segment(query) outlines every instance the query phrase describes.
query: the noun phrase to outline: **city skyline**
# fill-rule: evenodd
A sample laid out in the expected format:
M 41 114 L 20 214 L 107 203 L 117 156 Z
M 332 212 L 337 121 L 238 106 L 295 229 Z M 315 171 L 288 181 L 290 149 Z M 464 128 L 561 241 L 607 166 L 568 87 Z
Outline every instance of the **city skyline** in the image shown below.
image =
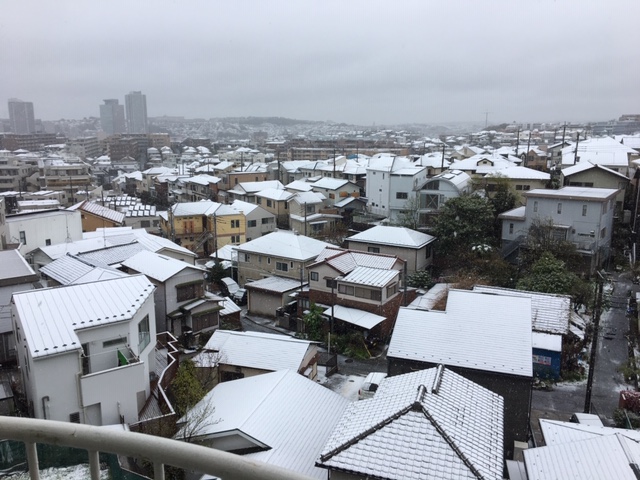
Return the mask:
M 406 2 L 400 8 L 387 2 L 326 2 L 301 6 L 284 1 L 233 3 L 192 1 L 182 5 L 164 1 L 155 8 L 117 1 L 104 6 L 64 0 L 55 4 L 12 4 L 0 21 L 7 40 L 0 49 L 0 60 L 12 74 L 0 78 L 0 89 L 7 97 L 28 98 L 35 106 L 39 120 L 99 116 L 97 107 L 104 98 L 123 99 L 128 91 L 141 91 L 149 97 L 148 116 L 178 116 L 200 118 L 281 116 L 295 119 L 343 122 L 359 125 L 416 123 L 475 122 L 483 125 L 488 112 L 489 124 L 513 122 L 601 121 L 640 111 L 636 44 L 640 44 L 640 33 L 633 23 L 640 6 L 632 0 L 617 0 L 608 4 L 543 0 L 527 6 L 502 0 L 468 3 Z M 114 33 L 106 46 L 95 26 Z M 48 34 L 52 22 L 62 27 L 55 37 Z M 9 118 L 6 103 L 0 106 L 0 118 Z M 19 19 L 30 18 L 29 30 Z

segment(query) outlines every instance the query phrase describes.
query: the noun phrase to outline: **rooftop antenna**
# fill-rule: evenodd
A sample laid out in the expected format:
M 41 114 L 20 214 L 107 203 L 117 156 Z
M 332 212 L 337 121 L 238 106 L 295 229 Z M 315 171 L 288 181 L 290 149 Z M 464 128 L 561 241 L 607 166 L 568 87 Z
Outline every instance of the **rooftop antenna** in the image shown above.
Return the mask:
M 491 112 L 487 110 L 488 111 L 483 112 L 485 115 L 485 124 L 484 128 L 486 129 L 488 125 L 488 117 Z

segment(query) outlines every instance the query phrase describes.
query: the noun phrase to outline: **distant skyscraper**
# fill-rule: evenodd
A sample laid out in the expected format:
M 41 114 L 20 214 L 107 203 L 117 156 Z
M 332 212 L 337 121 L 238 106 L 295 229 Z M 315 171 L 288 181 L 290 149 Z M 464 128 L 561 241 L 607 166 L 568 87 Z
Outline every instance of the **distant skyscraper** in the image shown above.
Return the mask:
M 124 105 L 119 105 L 119 101 L 116 99 L 104 99 L 104 105 L 100 105 L 100 115 L 102 130 L 109 135 L 119 134 L 125 132 L 125 118 Z
M 16 134 L 31 134 L 35 133 L 35 124 L 33 104 L 32 102 L 26 102 L 13 98 L 8 100 L 9 115 L 12 132 Z
M 128 133 L 148 133 L 147 118 L 146 95 L 143 95 L 141 91 L 133 91 L 126 95 L 125 96 L 126 117 Z

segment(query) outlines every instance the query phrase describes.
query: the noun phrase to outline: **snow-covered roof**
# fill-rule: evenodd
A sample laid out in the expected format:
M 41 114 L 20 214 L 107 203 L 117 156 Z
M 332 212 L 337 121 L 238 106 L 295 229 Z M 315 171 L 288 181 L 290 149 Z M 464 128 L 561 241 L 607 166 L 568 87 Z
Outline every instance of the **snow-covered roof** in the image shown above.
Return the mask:
M 266 188 L 255 193 L 257 198 L 258 197 L 269 199 L 276 201 L 287 201 L 292 198 L 295 194 L 288 191 L 282 189 L 272 188 Z
M 328 177 L 324 177 L 319 180 L 313 183 L 313 188 L 319 188 L 325 190 L 336 190 L 350 183 L 352 183 L 347 180 L 341 179 L 336 179 Z
M 531 298 L 493 295 L 476 292 L 450 289 L 445 311 L 428 311 L 400 308 L 388 352 L 388 357 L 473 369 L 528 377 L 532 377 L 531 342 Z
M 236 188 L 239 188 L 242 193 L 256 193 L 268 189 L 273 189 L 284 190 L 284 185 L 280 181 L 276 180 L 267 180 L 269 181 L 246 182 L 242 182 L 237 185 Z
M 73 211 L 78 209 L 87 213 L 104 218 L 118 224 L 124 224 L 125 215 L 122 213 L 103 206 L 99 204 L 85 200 L 74 205 L 68 209 Z
M 577 151 L 578 162 L 587 162 L 595 163 L 611 167 L 628 167 L 629 163 L 629 156 L 639 154 L 636 150 L 620 143 L 613 138 L 609 137 L 593 137 L 586 140 L 579 141 Z M 575 143 L 562 149 L 562 165 L 573 165 L 576 154 L 575 149 Z
M 304 192 L 312 191 L 313 187 L 312 186 L 313 184 L 305 181 L 303 180 L 296 180 L 284 186 L 288 190 L 290 190 Z
M 15 310 L 21 321 L 25 338 L 32 357 L 37 358 L 82 349 L 76 331 L 97 326 L 130 320 L 147 298 L 153 294 L 155 288 L 144 275 L 134 275 L 105 281 L 62 287 L 35 290 L 13 294 Z
M 437 283 L 423 295 L 417 296 L 414 301 L 410 303 L 407 307 L 408 308 L 420 310 L 431 310 L 442 297 L 446 295 L 451 285 L 447 283 Z
M 332 313 L 333 313 L 334 318 L 370 331 L 377 325 L 386 320 L 386 318 L 369 312 L 353 308 L 345 307 L 337 304 L 332 308 L 328 308 L 322 313 L 326 316 L 331 317 Z
M 301 281 L 289 278 L 273 276 L 269 276 L 264 278 L 246 283 L 245 286 L 248 290 L 258 290 L 276 293 L 284 293 L 301 287 Z
M 445 368 L 438 367 L 385 378 L 373 398 L 351 403 L 345 411 L 322 450 L 318 462 L 326 468 L 347 472 L 362 477 L 407 479 L 443 478 L 474 479 L 481 478 L 498 480 L 503 478 L 503 400 L 500 396 Z
M 224 297 L 223 301 L 219 303 L 222 307 L 222 310 L 218 311 L 220 316 L 227 316 L 236 313 L 241 312 L 242 309 L 228 297 Z
M 359 233 L 347 238 L 348 241 L 353 241 L 365 243 L 369 243 L 418 249 L 434 241 L 436 237 L 404 227 L 386 226 L 376 226 L 363 232 Z
M 366 201 L 361 198 L 357 197 L 349 196 L 335 203 L 334 202 L 334 207 L 341 208 L 345 207 L 354 202 L 360 202 L 366 205 Z
M 255 204 L 239 200 L 234 200 L 231 206 L 235 209 L 241 212 L 246 216 L 255 210 L 261 207 Z
M 341 278 L 342 282 L 352 283 L 357 285 L 361 285 L 377 287 L 382 287 L 386 286 L 395 280 L 399 278 L 400 274 L 399 270 L 385 270 L 377 268 L 358 266 L 346 275 Z
M 354 250 L 347 250 L 332 246 L 324 249 L 317 257 L 316 263 L 324 262 L 344 274 L 351 272 L 357 267 L 368 267 L 378 269 L 389 270 L 393 268 L 399 261 L 398 257 L 389 255 L 377 254 Z
M 531 299 L 531 313 L 532 329 L 535 331 L 562 335 L 568 332 L 570 319 L 572 310 L 571 305 L 571 297 L 567 295 L 552 294 L 488 286 L 476 285 L 474 291 L 492 294 L 510 296 L 526 297 Z
M 308 261 L 314 259 L 323 249 L 331 244 L 295 233 L 291 231 L 279 230 L 263 236 L 241 245 L 236 249 L 240 252 L 253 253 L 296 260 Z
M 205 269 L 201 267 L 192 265 L 163 255 L 144 250 L 121 262 L 123 266 L 134 270 L 160 282 L 164 282 L 178 273 L 186 269 L 192 269 L 194 272 L 201 271 L 204 275 Z
M 521 166 L 512 165 L 507 167 L 493 170 L 485 176 L 489 178 L 494 177 L 502 177 L 516 180 L 535 180 L 546 181 L 550 179 L 550 174 L 533 169 Z
M 507 211 L 499 214 L 499 218 L 501 219 L 526 220 L 526 206 L 521 206 Z
M 622 178 L 628 180 L 627 176 L 623 174 L 610 169 L 602 165 L 596 164 L 589 161 L 581 162 L 571 166 L 562 169 L 561 172 L 564 177 L 566 177 L 589 170 L 593 169 L 597 169 Z
M 570 200 L 574 199 L 578 200 L 597 201 L 604 201 L 616 195 L 619 190 L 613 189 L 567 186 L 557 189 L 534 189 L 523 193 L 524 196 L 529 197 L 556 198 L 562 198 Z
M 633 440 L 640 442 L 640 431 L 620 428 L 616 428 L 604 426 L 591 425 L 580 423 L 568 422 L 546 419 L 541 419 L 539 421 L 545 444 L 549 446 L 565 444 L 576 442 L 602 436 L 621 434 Z
M 289 201 L 293 201 L 301 205 L 306 204 L 322 204 L 326 199 L 325 195 L 319 192 L 309 191 L 305 192 L 299 192 L 292 195 L 289 199 Z
M 630 439 L 619 433 L 612 435 L 602 436 L 571 443 L 533 448 L 523 452 L 528 480 L 544 480 L 552 478 L 574 479 L 601 478 L 624 480 L 637 480 L 637 467 L 640 463 L 640 441 Z
M 236 433 L 247 436 L 256 442 L 266 446 L 262 451 L 243 455 L 246 459 L 262 461 L 322 480 L 326 479 L 327 471 L 314 465 L 327 438 L 349 403 L 345 398 L 291 370 L 285 370 L 221 383 L 209 392 L 194 408 L 194 416 L 208 405 L 215 410 L 214 416 L 221 421 L 208 424 L 200 429 L 203 437 L 219 434 Z
M 220 363 L 227 365 L 252 368 L 271 371 L 286 369 L 298 371 L 301 367 L 309 349 L 314 343 L 309 341 L 298 339 L 285 335 L 256 332 L 241 332 L 225 330 L 216 330 L 210 338 L 204 348 L 205 351 L 220 353 Z
M 562 349 L 562 336 L 559 334 L 554 334 L 532 331 L 532 348 L 537 349 L 547 350 L 548 351 L 561 353 Z
M 196 216 L 200 215 L 205 216 L 213 214 L 222 204 L 215 202 L 206 199 L 205 201 L 177 203 L 172 206 L 171 209 L 174 216 Z
M 17 249 L 15 250 L 0 250 L 0 265 L 3 265 L 0 269 L 0 286 L 11 285 L 18 283 L 23 283 L 23 277 L 32 277 L 36 276 L 34 271 Z M 37 280 L 37 277 L 36 277 L 31 280 Z

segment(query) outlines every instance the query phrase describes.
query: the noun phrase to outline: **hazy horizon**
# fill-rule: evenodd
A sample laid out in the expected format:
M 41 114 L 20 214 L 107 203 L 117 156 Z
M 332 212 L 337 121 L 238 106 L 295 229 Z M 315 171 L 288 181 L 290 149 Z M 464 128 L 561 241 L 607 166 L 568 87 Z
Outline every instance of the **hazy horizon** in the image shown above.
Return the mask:
M 5 7 L 0 23 L 3 34 L 0 59 L 9 75 L 0 76 L 0 117 L 8 118 L 7 99 L 17 98 L 34 103 L 35 117 L 42 120 L 79 119 L 98 116 L 102 100 L 116 97 L 123 105 L 125 93 L 140 90 L 147 96 L 148 116 L 183 116 L 187 118 L 276 117 L 367 126 L 375 125 L 473 123 L 484 125 L 487 110 L 489 125 L 504 123 L 605 121 L 640 112 L 638 52 L 640 32 L 635 23 L 640 6 L 636 0 L 616 0 L 609 3 L 543 0 L 529 3 L 502 0 L 437 2 L 411 1 L 396 3 L 372 1 L 300 3 L 288 2 L 157 1 L 152 4 L 119 0 L 103 4 L 64 0 L 53 3 L 19 2 Z

